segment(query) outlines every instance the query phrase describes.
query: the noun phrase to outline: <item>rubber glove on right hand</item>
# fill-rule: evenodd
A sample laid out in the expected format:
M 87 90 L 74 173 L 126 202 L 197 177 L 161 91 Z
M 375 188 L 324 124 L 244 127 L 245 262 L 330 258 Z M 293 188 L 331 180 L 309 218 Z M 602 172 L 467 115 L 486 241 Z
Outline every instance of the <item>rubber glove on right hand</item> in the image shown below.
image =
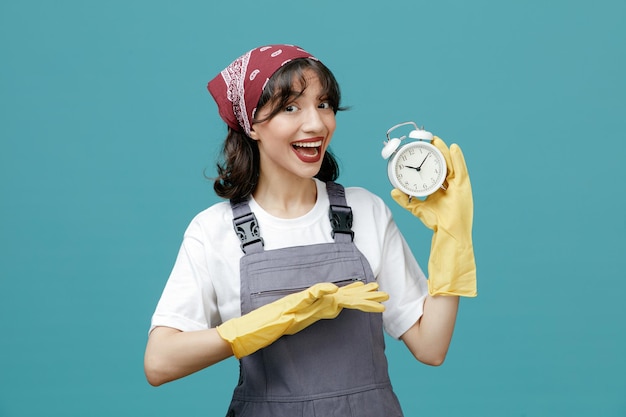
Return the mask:
M 428 286 L 430 295 L 454 295 L 472 297 L 477 296 L 476 283 L 476 267 L 472 240 L 473 200 L 469 176 L 462 152 L 458 145 L 452 144 L 449 149 L 440 138 L 434 136 L 433 143 L 444 155 L 448 168 L 446 180 L 448 185 L 446 190 L 441 189 L 423 200 L 416 198 L 409 199 L 407 195 L 395 188 L 391 193 L 392 198 L 400 205 L 422 220 L 425 225 L 434 231 L 428 267 Z
M 321 319 L 328 319 L 335 318 L 343 308 L 355 308 L 365 311 L 382 311 L 383 307 L 378 300 L 382 301 L 388 298 L 387 294 L 373 290 L 378 288 L 377 284 L 366 286 L 359 282 L 340 288 L 330 283 L 323 283 L 317 284 L 305 290 L 287 296 L 252 311 L 240 317 L 229 320 L 216 328 L 221 338 L 230 343 L 234 354 L 238 359 L 251 354 L 269 345 L 285 334 L 294 334 Z
M 293 325 L 286 334 L 294 334 L 321 319 L 335 318 L 343 308 L 356 309 L 366 312 L 371 312 L 382 313 L 385 309 L 384 305 L 380 303 L 389 299 L 389 294 L 378 290 L 378 284 L 374 282 L 365 284 L 361 281 L 357 281 L 348 285 L 341 287 L 334 293 L 324 295 L 319 302 L 307 308 L 315 310 L 309 318 Z

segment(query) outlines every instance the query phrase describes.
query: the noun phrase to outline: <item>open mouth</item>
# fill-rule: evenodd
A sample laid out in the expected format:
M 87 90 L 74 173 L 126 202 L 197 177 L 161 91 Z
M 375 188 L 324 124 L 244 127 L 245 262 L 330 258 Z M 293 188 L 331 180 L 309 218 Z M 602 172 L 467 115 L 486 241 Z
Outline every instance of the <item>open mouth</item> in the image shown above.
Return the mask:
M 297 142 L 292 143 L 292 147 L 297 155 L 302 161 L 307 162 L 315 162 L 320 159 L 321 153 L 321 147 L 324 141 L 320 140 L 315 141 Z

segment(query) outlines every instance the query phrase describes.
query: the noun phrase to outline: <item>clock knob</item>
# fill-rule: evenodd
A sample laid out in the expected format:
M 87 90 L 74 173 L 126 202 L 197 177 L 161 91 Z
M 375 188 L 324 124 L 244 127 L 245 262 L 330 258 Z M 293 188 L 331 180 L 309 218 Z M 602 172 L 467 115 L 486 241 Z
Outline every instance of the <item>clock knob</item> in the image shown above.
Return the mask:
M 397 138 L 393 138 L 388 141 L 389 142 L 384 142 L 384 146 L 381 152 L 381 156 L 385 159 L 388 159 L 396 150 L 400 144 L 401 143 L 401 139 Z
M 423 130 L 425 129 L 419 129 L 415 130 L 412 130 L 409 134 L 409 138 L 423 140 L 432 141 L 433 137 L 433 133 Z

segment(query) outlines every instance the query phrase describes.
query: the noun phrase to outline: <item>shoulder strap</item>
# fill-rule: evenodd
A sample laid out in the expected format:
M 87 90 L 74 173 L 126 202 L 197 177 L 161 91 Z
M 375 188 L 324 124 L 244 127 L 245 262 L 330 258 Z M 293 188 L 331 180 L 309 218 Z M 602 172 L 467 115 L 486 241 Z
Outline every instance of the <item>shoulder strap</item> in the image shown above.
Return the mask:
M 326 184 L 330 204 L 329 211 L 329 217 L 332 229 L 332 236 L 335 242 L 352 242 L 355 233 L 351 230 L 353 221 L 352 209 L 347 205 L 344 186 L 329 180 Z M 264 251 L 264 243 L 260 233 L 258 221 L 249 206 L 247 199 L 241 200 L 230 200 L 231 207 L 233 214 L 233 226 L 235 231 L 241 242 L 241 249 L 245 254 L 260 252 Z
M 235 231 L 241 242 L 241 249 L 246 254 L 251 253 L 262 252 L 264 249 L 264 243 L 260 233 L 258 222 L 254 214 L 250 208 L 247 199 L 241 200 L 230 200 L 231 207 L 233 214 L 233 226 Z
M 332 236 L 335 242 L 352 242 L 355 233 L 351 230 L 353 221 L 353 217 L 351 207 L 348 206 L 345 196 L 345 190 L 343 186 L 329 180 L 326 185 L 330 203 L 329 214 L 332 230 Z

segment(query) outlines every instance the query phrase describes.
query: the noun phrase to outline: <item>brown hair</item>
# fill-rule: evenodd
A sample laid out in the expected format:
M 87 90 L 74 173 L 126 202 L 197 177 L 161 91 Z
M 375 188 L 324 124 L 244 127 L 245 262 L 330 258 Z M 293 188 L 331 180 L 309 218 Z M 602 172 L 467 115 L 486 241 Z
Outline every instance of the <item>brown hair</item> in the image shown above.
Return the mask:
M 218 196 L 228 199 L 240 199 L 247 198 L 254 190 L 257 184 L 260 167 L 258 144 L 244 133 L 230 128 L 223 144 L 221 159 L 217 164 L 218 177 L 214 181 L 214 189 Z M 262 93 L 257 106 L 258 110 L 267 105 L 271 105 L 271 112 L 265 120 L 254 120 L 253 124 L 270 119 L 280 112 L 288 103 L 295 93 L 292 89 L 294 77 L 298 79 L 300 88 L 306 88 L 306 80 L 304 76 L 304 71 L 310 69 L 317 75 L 322 86 L 323 94 L 335 112 L 345 109 L 340 107 L 341 94 L 339 86 L 333 74 L 327 67 L 317 60 L 306 58 L 298 58 L 286 64 L 272 75 Z M 328 148 L 324 156 L 320 170 L 314 177 L 324 181 L 335 181 L 339 175 L 339 167 L 333 155 Z

